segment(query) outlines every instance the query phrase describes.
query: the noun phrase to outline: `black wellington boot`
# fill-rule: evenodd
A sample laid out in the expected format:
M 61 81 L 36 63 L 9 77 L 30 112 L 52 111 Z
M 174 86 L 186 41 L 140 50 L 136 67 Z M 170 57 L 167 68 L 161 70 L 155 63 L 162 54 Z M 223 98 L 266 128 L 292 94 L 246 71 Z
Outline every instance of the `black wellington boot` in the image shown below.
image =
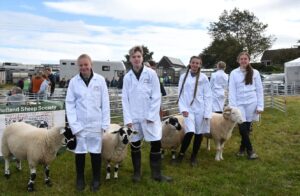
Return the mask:
M 141 180 L 141 152 L 140 150 L 134 151 L 132 149 L 131 154 L 132 161 L 134 172 L 134 173 L 132 177 L 133 182 L 140 182 Z
M 159 182 L 171 182 L 173 179 L 171 177 L 162 175 L 161 172 L 161 154 L 160 152 L 158 153 L 150 153 L 150 159 L 151 175 L 152 179 Z
M 76 180 L 76 190 L 79 191 L 83 191 L 85 187 L 84 173 L 85 163 L 85 154 L 75 154 L 75 158 L 76 172 L 77 177 Z
M 98 191 L 100 187 L 101 171 L 101 154 L 97 154 L 91 153 L 91 161 L 92 167 L 93 177 L 91 185 L 91 190 L 92 192 L 96 192 Z

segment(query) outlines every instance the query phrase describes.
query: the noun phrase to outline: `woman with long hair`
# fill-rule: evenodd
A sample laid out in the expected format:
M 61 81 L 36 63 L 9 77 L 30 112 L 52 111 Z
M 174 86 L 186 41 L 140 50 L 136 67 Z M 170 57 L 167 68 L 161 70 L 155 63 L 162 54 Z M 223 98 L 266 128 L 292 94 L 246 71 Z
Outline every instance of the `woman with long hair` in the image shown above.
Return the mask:
M 209 81 L 206 75 L 201 72 L 202 59 L 198 56 L 191 56 L 188 68 L 186 72 L 180 76 L 179 85 L 178 89 L 179 93 L 178 104 L 180 112 L 184 117 L 185 129 L 185 134 L 178 157 L 177 158 L 177 163 L 181 163 L 184 157 L 184 155 L 190 143 L 193 136 L 194 136 L 194 141 L 192 153 L 190 161 L 192 166 L 197 166 L 197 160 L 196 158 L 201 145 L 202 138 L 204 133 L 209 133 L 209 125 L 212 112 L 211 97 L 211 90 Z
M 237 156 L 244 156 L 246 151 L 249 159 L 255 159 L 259 157 L 257 155 L 254 151 L 250 139 L 249 135 L 251 127 L 251 122 L 259 120 L 259 115 L 264 109 L 264 101 L 263 88 L 261 79 L 260 75 L 258 71 L 252 68 L 250 64 L 250 55 L 246 52 L 241 52 L 237 58 L 237 62 L 241 65 L 230 73 L 229 86 L 229 106 L 233 106 L 239 108 L 243 116 L 243 123 L 239 125 L 239 130 L 241 137 L 241 144 Z

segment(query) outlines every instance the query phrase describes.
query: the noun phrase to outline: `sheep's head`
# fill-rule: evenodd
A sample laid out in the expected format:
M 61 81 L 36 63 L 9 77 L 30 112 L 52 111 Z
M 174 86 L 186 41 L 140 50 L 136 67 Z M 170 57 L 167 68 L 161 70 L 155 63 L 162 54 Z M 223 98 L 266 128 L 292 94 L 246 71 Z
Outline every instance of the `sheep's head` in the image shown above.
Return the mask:
M 165 124 L 169 125 L 174 126 L 175 129 L 177 130 L 181 130 L 182 126 L 181 128 L 181 125 L 176 117 L 171 117 L 165 121 Z
M 68 149 L 73 150 L 76 148 L 77 142 L 76 138 L 73 134 L 70 127 L 67 126 L 66 125 L 64 134 L 65 138 L 65 145 L 66 145 Z
M 131 138 L 133 135 L 138 133 L 137 131 L 133 131 L 131 128 L 125 127 L 121 127 L 119 130 L 111 132 L 113 133 L 111 134 L 117 134 L 117 132 L 119 136 L 119 140 L 123 142 L 122 143 L 126 145 L 127 144 L 131 141 Z
M 225 107 L 223 112 L 223 116 L 225 119 L 233 121 L 239 124 L 241 124 L 243 122 L 242 115 L 241 111 L 237 108 L 235 107 L 229 108 L 231 107 Z

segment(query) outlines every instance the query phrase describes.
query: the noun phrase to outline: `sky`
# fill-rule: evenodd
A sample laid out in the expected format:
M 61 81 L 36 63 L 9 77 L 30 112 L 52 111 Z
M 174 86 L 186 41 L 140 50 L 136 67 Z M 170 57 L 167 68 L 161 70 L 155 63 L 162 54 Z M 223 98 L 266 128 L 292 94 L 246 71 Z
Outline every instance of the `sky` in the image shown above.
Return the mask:
M 131 47 L 137 45 L 146 45 L 149 50 L 154 52 L 153 59 L 158 62 L 163 56 L 179 58 L 186 64 L 191 56 L 200 54 L 204 48 L 208 47 L 212 40 L 207 29 L 210 23 L 218 21 L 221 14 L 224 10 L 232 10 L 236 7 L 240 10 L 248 10 L 258 17 L 259 21 L 269 25 L 265 35 L 273 35 L 277 38 L 271 49 L 286 48 L 293 47 L 300 38 L 300 0 L 210 0 L 206 1 L 196 0 L 67 0 L 0 0 L 0 62 L 14 62 L 28 64 L 54 63 L 58 64 L 60 59 L 75 59 L 82 53 L 89 54 L 93 60 L 105 60 L 116 61 L 125 60 L 125 56 Z

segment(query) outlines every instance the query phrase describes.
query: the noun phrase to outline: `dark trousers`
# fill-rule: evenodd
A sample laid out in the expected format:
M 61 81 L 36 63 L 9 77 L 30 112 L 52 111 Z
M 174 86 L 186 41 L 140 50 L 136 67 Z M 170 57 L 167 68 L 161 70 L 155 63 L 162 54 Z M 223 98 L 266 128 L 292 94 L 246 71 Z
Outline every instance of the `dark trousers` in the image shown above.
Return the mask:
M 245 122 L 239 125 L 239 130 L 241 137 L 241 139 L 240 152 L 244 152 L 246 149 L 248 154 L 252 152 L 253 150 L 249 135 L 250 133 L 251 122 Z

